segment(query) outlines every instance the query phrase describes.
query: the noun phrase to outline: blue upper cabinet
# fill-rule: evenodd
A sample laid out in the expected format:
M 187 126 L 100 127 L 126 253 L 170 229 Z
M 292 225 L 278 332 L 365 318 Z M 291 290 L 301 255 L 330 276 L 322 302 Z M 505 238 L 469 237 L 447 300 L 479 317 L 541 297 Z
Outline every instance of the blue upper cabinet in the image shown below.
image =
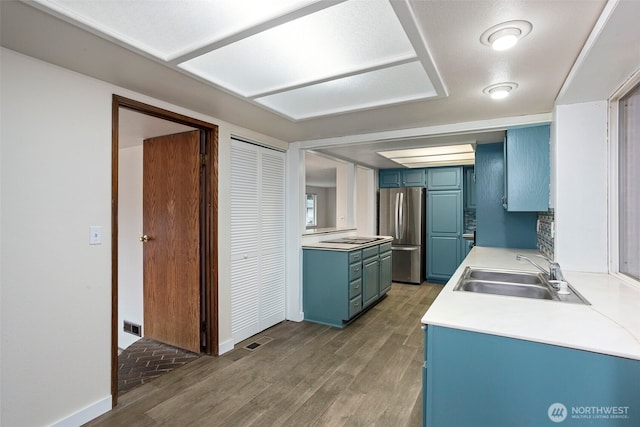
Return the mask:
M 379 170 L 379 188 L 397 188 L 401 187 L 402 182 L 401 175 L 401 171 L 394 169 L 390 169 L 386 170 Z
M 419 169 L 388 169 L 379 171 L 379 188 L 419 187 L 426 187 L 427 171 L 424 167 Z
M 458 190 L 462 189 L 462 167 L 441 167 L 437 168 L 428 168 L 427 185 L 428 190 Z
M 526 212 L 547 211 L 549 206 L 550 176 L 549 150 L 550 126 L 545 125 L 531 127 L 508 129 L 504 148 L 505 170 L 505 197 L 503 201 L 506 210 L 516 212 Z
M 403 187 L 425 187 L 427 178 L 427 169 L 409 169 L 402 171 L 402 181 Z

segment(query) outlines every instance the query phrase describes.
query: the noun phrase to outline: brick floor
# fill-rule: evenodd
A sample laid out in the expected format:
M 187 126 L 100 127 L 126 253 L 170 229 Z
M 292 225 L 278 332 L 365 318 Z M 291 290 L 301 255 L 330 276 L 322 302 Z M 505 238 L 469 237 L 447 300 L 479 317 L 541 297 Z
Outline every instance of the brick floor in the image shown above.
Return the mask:
M 130 390 L 176 368 L 184 365 L 198 358 L 199 355 L 158 342 L 145 338 L 141 338 L 122 352 L 118 357 L 118 395 L 121 395 Z

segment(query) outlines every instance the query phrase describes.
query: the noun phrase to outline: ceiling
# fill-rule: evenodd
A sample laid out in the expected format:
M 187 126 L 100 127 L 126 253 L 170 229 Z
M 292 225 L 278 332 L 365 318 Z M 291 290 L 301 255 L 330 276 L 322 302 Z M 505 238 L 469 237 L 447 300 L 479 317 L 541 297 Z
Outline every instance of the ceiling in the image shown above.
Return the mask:
M 376 151 L 471 142 L 482 143 L 502 141 L 506 124 L 517 124 L 527 117 L 548 116 L 555 105 L 606 99 L 640 64 L 640 2 L 633 0 L 477 0 L 461 1 L 439 0 L 273 0 L 268 3 L 260 0 L 105 1 L 1 0 L 0 5 L 0 42 L 4 47 L 149 96 L 154 97 L 287 142 L 301 141 L 321 153 L 376 168 L 398 167 L 395 163 L 378 155 Z M 485 30 L 510 20 L 527 20 L 533 28 L 512 50 L 495 51 L 481 42 Z M 357 12 L 318 22 L 329 47 L 303 33 L 304 23 L 342 7 Z M 295 30 L 287 36 L 295 42 L 286 46 L 282 41 L 257 44 L 261 53 L 251 52 L 254 37 L 289 26 Z M 487 86 L 502 82 L 517 83 L 509 98 L 495 101 L 482 92 Z M 416 79 L 394 76 L 393 71 L 406 66 L 417 68 Z M 321 70 L 323 62 L 338 66 L 328 70 Z M 383 37 L 371 31 L 376 27 L 384 28 Z M 226 75 L 215 75 L 217 68 L 226 69 Z M 300 58 L 301 70 L 291 66 Z M 391 75 L 391 81 L 381 78 L 379 73 Z M 489 121 L 493 126 L 473 126 Z M 423 128 L 441 130 L 420 133 Z

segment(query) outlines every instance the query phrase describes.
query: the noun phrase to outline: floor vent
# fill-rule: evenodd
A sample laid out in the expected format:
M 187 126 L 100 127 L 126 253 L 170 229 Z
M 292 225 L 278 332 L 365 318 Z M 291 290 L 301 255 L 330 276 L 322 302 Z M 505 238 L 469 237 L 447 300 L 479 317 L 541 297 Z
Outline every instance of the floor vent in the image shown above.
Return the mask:
M 254 351 L 258 349 L 259 347 L 268 343 L 272 341 L 274 339 L 273 338 L 265 336 L 264 336 L 257 339 L 256 340 L 243 347 L 245 349 L 250 351 Z
M 138 325 L 128 321 L 124 321 L 124 325 L 123 328 L 124 332 L 125 332 L 141 337 L 141 325 Z

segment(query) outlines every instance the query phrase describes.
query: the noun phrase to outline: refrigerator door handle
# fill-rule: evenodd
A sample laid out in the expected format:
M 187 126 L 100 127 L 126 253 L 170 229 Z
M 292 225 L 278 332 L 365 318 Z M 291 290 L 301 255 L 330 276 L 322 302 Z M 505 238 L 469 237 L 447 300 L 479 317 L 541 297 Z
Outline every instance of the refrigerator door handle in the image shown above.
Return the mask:
M 404 238 L 404 193 L 400 193 L 399 217 L 400 219 L 399 221 L 400 225 L 399 236 L 400 239 Z
M 396 239 L 399 239 L 399 231 L 398 233 L 399 225 L 399 201 L 400 193 L 396 193 L 395 208 L 394 213 L 395 225 L 394 232 L 394 236 L 392 236 Z
M 392 246 L 392 251 L 417 251 L 421 248 L 417 247 L 400 247 Z

